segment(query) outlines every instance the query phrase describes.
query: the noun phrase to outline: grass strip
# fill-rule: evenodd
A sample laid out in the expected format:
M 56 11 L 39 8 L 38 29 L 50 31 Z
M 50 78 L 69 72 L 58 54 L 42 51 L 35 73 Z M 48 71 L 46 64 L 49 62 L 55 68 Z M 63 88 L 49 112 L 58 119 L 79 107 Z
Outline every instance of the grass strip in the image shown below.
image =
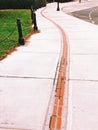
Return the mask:
M 33 32 L 33 30 L 31 26 L 31 14 L 30 10 L 0 10 L 0 60 L 2 60 L 4 58 L 12 51 L 18 46 L 18 32 L 17 25 L 16 21 L 18 17 L 19 18 L 21 19 L 23 34 L 23 37 L 25 37 L 32 32 Z

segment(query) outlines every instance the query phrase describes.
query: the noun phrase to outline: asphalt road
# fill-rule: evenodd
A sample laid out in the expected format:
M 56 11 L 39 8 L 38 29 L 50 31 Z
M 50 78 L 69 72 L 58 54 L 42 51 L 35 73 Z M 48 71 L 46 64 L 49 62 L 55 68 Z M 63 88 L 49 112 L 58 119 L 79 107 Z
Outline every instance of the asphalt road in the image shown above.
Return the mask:
M 98 6 L 91 8 L 79 11 L 72 12 L 72 15 L 76 17 L 84 20 L 92 23 L 98 25 Z

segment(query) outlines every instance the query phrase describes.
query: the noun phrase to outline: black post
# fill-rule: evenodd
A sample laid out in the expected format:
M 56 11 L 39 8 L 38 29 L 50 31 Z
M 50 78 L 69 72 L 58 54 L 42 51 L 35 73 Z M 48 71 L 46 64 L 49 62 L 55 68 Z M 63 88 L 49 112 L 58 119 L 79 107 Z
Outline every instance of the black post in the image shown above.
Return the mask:
M 36 18 L 35 10 L 31 8 L 31 14 L 32 24 L 34 24 L 34 30 L 38 30 Z
M 59 6 L 59 2 L 57 2 L 57 11 L 61 10 L 60 9 Z
M 18 32 L 19 37 L 18 41 L 20 45 L 24 45 L 25 44 L 24 39 L 22 33 L 21 22 L 19 18 L 17 20 Z
M 34 11 L 33 16 L 33 20 L 34 26 L 34 30 L 38 30 L 36 18 L 36 15 Z

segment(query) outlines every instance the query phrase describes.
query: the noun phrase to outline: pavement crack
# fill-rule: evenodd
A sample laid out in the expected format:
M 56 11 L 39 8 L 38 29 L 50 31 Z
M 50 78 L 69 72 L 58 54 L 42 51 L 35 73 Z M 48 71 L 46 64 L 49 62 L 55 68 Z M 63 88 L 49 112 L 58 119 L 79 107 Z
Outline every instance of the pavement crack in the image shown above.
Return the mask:
M 0 76 L 0 78 L 15 78 L 28 79 L 43 79 L 44 80 L 45 79 L 54 80 L 54 78 L 41 77 L 37 77 L 29 76 Z
M 12 128 L 8 127 L 0 127 L 0 129 L 5 130 L 31 130 L 33 129 L 28 129 L 22 128 L 24 129 L 20 128 L 14 128 L 10 127 Z M 34 130 L 36 130 L 35 128 Z
M 82 81 L 85 82 L 83 81 L 90 82 L 98 82 L 98 80 L 86 79 L 68 79 L 68 81 Z
M 72 53 L 72 55 L 98 55 L 98 53 Z

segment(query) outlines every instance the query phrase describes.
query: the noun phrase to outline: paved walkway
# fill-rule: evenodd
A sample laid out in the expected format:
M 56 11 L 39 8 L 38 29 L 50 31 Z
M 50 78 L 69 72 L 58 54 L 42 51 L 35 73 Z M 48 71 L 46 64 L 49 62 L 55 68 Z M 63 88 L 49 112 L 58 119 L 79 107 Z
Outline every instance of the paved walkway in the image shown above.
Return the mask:
M 32 130 L 42 130 L 45 125 L 45 122 L 48 108 L 50 101 L 50 97 L 52 96 L 52 92 L 55 85 L 54 83 L 57 65 L 58 65 L 59 58 L 61 46 L 61 36 L 60 36 L 57 28 L 50 22 L 41 16 L 40 11 L 40 9 L 37 13 L 38 17 L 38 27 L 40 31 L 41 32 L 31 36 L 26 45 L 22 47 L 18 47 L 17 50 L 10 55 L 5 59 L 0 62 L 0 130 L 6 130 L 4 129 L 11 130 L 15 129 Z
M 42 8 L 36 12 L 37 14 L 38 27 L 41 32 L 31 36 L 26 45 L 19 48 L 5 59 L 0 62 L 0 130 L 49 130 L 49 125 L 50 117 L 52 112 L 55 90 L 57 76 L 58 72 L 57 68 L 60 58 L 62 47 L 62 38 L 61 34 L 59 30 L 56 26 L 41 15 Z M 63 118 L 62 123 L 61 130 L 98 130 L 98 86 L 98 61 L 98 26 L 83 21 L 68 15 L 63 12 L 67 8 L 67 12 L 73 8 L 76 10 L 76 7 L 79 6 L 84 9 L 84 4 L 87 8 L 98 3 L 96 0 L 93 5 L 91 0 L 80 4 L 77 2 L 73 2 L 62 4 L 60 4 L 60 9 L 62 6 L 63 11 L 56 11 L 56 3 L 48 5 L 46 9 L 42 12 L 45 16 L 53 21 L 63 29 L 66 35 L 67 40 L 68 44 L 68 61 L 66 78 L 66 88 L 65 93 L 68 94 L 65 98 L 66 103 L 64 103 L 63 110 Z
M 68 113 L 67 130 L 93 130 L 91 129 L 97 130 L 98 128 L 98 110 L 97 112 L 98 104 L 98 94 L 97 96 L 98 90 L 98 70 L 97 68 L 98 64 L 97 59 L 98 61 L 98 43 L 97 45 L 98 39 L 98 35 L 97 37 L 98 30 L 98 26 L 92 24 L 65 14 L 61 12 L 58 12 L 58 18 L 55 14 L 51 8 L 51 12 L 49 9 L 49 13 L 48 17 L 51 17 L 52 20 L 56 21 L 56 23 L 62 27 L 66 34 L 67 35 L 68 45 L 68 72 L 67 79 L 68 77 Z M 69 5 L 65 4 L 65 8 L 62 9 L 66 11 L 66 8 L 70 10 L 72 9 L 75 11 L 80 4 L 82 10 L 86 4 L 86 8 L 92 7 L 97 4 L 96 0 L 94 4 L 93 5 L 91 1 L 87 3 L 83 3 L 79 4 L 78 2 L 69 3 Z M 64 7 L 64 4 L 61 4 L 61 7 Z M 66 126 L 62 126 L 62 128 L 64 127 Z

